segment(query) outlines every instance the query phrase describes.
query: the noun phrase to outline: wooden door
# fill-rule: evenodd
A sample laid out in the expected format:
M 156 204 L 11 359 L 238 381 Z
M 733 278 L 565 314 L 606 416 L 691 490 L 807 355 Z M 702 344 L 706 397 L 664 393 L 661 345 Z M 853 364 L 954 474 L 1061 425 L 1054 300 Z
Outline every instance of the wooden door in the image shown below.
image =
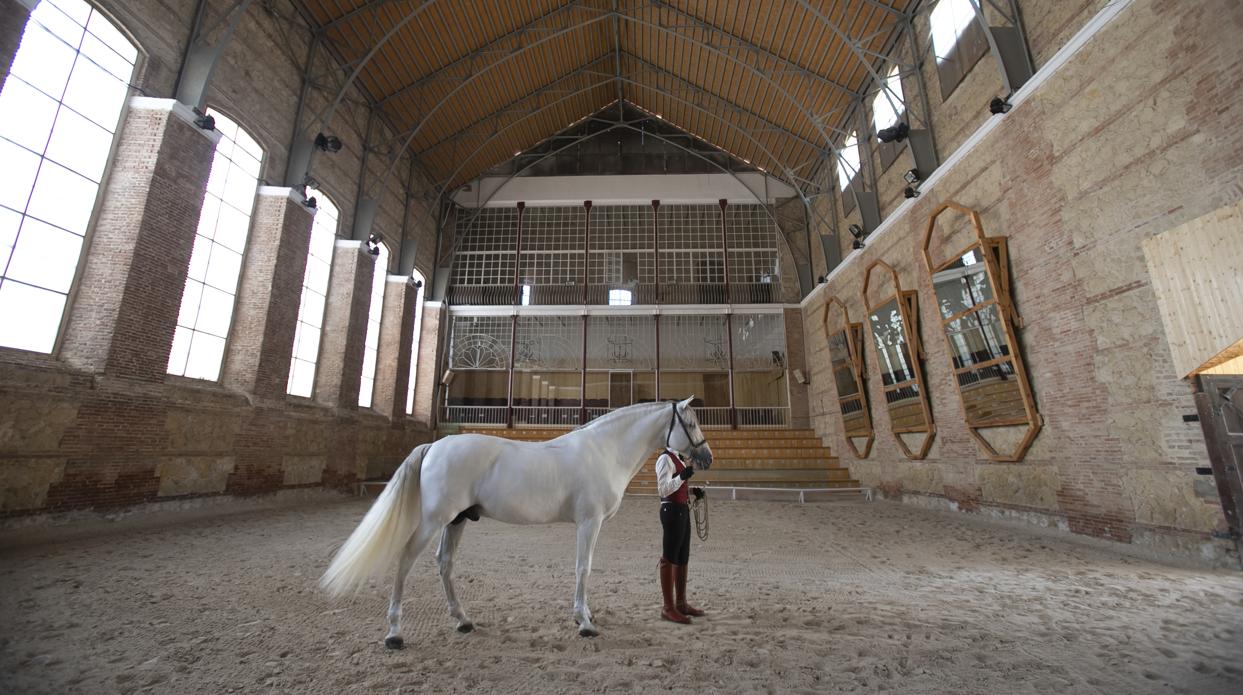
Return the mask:
M 1199 375 L 1198 388 L 1195 398 L 1214 476 L 1230 530 L 1237 544 L 1243 529 L 1243 375 Z
M 633 404 L 632 372 L 609 372 L 609 408 L 616 409 Z

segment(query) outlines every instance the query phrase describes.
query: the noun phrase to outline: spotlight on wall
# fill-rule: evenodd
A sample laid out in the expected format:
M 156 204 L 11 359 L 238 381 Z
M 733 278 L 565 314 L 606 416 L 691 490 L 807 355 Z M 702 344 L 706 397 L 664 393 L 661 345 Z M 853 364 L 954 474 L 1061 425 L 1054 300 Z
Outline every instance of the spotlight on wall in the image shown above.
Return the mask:
M 417 290 L 423 288 L 423 281 L 414 279 L 413 277 L 409 277 L 407 281 L 410 286 Z
M 1006 114 L 1011 110 L 1012 106 L 1008 101 L 1008 100 L 1001 97 L 994 97 L 989 104 L 989 110 L 991 114 L 996 115 Z
M 905 199 L 911 199 L 919 197 L 920 193 L 917 189 L 912 186 L 908 186 L 904 188 L 903 194 Z
M 903 174 L 903 179 L 907 184 L 915 185 L 922 180 L 918 169 L 912 168 Z
M 367 240 L 366 243 L 368 253 L 373 256 L 380 256 L 380 237 L 372 233 Z
M 317 134 L 314 143 L 315 147 L 322 151 L 332 153 L 339 152 L 342 148 L 342 142 L 337 136 L 331 135 L 326 135 L 322 132 Z
M 215 119 L 210 115 L 204 114 L 200 114 L 193 120 L 194 124 L 201 129 L 208 131 L 215 131 Z
M 866 235 L 862 227 L 857 224 L 851 224 L 848 228 L 849 232 L 854 239 L 852 243 L 852 248 L 857 250 L 864 248 L 864 244 L 863 239 Z
M 827 282 L 826 277 L 822 275 L 823 276 L 818 276 L 817 280 L 817 284 L 823 284 Z
M 879 130 L 877 134 L 879 141 L 883 143 L 900 142 L 907 138 L 911 129 L 908 124 L 904 122 L 900 122 L 893 126 Z
M 308 208 L 313 209 L 317 208 L 317 199 L 314 197 L 307 197 L 304 204 Z

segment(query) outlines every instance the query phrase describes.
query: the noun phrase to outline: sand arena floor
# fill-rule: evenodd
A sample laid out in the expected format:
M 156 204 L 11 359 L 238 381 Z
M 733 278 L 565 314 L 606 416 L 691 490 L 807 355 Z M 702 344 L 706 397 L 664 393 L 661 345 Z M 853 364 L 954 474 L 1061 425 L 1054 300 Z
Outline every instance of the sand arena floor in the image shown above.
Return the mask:
M 454 632 L 431 557 L 420 557 L 405 594 L 405 651 L 387 651 L 382 645 L 387 587 L 378 583 L 351 601 L 333 603 L 317 592 L 314 580 L 368 506 L 360 499 L 250 512 L 147 517 L 121 523 L 4 534 L 0 558 L 0 693 L 34 693 L 637 692 L 663 690 L 712 692 L 1099 693 L 1243 693 L 1243 574 L 1169 567 L 1035 531 L 888 503 L 713 502 L 710 540 L 692 546 L 692 597 L 711 614 L 688 628 L 659 621 L 656 571 L 659 529 L 654 499 L 629 498 L 601 534 L 588 597 L 603 636 L 578 638 L 570 618 L 573 554 L 571 526 L 513 527 L 486 520 L 468 527 L 457 564 L 458 592 L 479 630 L 466 636 Z

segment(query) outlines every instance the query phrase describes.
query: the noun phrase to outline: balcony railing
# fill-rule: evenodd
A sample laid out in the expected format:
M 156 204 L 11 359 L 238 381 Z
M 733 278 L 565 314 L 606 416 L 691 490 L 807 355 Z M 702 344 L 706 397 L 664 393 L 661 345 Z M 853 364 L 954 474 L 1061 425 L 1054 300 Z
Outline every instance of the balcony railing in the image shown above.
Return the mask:
M 736 409 L 739 429 L 779 429 L 789 427 L 790 419 L 790 409 L 786 407 L 740 407 Z
M 506 425 L 507 419 L 507 406 L 476 406 L 448 405 L 443 407 L 443 421 L 447 423 L 464 424 Z
M 575 427 L 580 424 L 581 409 L 576 406 L 569 407 L 547 406 L 514 406 L 513 411 L 513 421 L 515 426 Z

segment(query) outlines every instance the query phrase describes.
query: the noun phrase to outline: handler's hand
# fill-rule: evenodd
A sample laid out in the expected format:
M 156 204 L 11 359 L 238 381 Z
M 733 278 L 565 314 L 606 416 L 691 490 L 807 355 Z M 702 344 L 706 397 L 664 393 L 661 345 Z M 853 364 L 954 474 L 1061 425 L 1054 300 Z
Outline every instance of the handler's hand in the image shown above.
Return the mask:
M 692 494 L 696 499 L 703 499 L 705 495 L 704 489 L 699 487 L 694 487 L 690 489 Z
M 694 475 L 694 469 L 688 466 L 682 470 L 679 476 L 683 481 L 687 480 Z

